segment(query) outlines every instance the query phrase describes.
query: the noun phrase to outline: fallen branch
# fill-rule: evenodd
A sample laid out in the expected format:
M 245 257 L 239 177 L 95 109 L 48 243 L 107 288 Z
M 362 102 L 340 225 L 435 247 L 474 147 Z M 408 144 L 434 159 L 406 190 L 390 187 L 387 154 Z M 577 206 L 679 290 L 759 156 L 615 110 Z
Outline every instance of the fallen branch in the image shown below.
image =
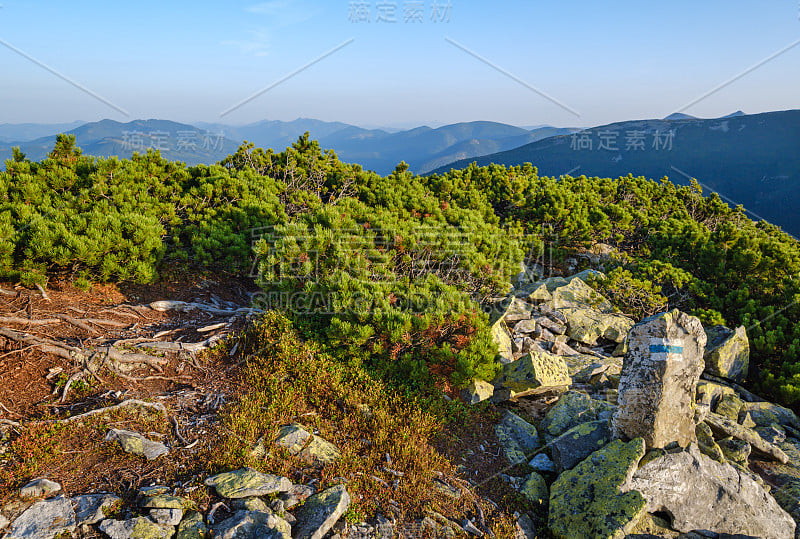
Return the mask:
M 175 310 L 181 312 L 187 312 L 193 310 L 200 310 L 214 314 L 223 315 L 230 315 L 244 313 L 263 312 L 259 309 L 242 307 L 235 309 L 221 309 L 214 306 L 195 302 L 188 302 L 172 300 L 163 300 L 150 303 L 149 307 L 156 311 L 162 312 L 169 310 Z
M 203 341 L 193 343 L 171 342 L 159 341 L 143 342 L 136 345 L 137 347 L 155 349 L 153 350 L 175 352 L 186 351 L 195 354 L 209 348 L 215 343 L 225 336 L 221 334 L 217 334 Z
M 169 415 L 165 406 L 161 403 L 152 403 L 135 399 L 130 399 L 115 405 L 97 409 L 64 419 L 58 420 L 52 420 L 38 421 L 33 423 L 69 423 L 81 420 L 91 416 L 103 414 L 129 406 L 138 406 L 156 409 L 164 414 L 165 419 L 169 420 Z
M 45 290 L 42 286 L 41 284 L 36 284 L 36 286 L 39 290 L 41 294 L 43 299 L 46 301 L 51 302 L 51 301 Z
M 0 316 L 0 323 L 5 324 L 14 324 L 35 326 L 44 325 L 49 325 L 58 323 L 60 320 L 56 318 L 42 319 L 30 319 L 18 317 L 10 317 Z
M 54 313 L 53 316 L 76 327 L 85 331 L 92 335 L 98 335 L 99 332 L 90 326 L 81 321 L 74 318 L 68 315 L 59 313 Z

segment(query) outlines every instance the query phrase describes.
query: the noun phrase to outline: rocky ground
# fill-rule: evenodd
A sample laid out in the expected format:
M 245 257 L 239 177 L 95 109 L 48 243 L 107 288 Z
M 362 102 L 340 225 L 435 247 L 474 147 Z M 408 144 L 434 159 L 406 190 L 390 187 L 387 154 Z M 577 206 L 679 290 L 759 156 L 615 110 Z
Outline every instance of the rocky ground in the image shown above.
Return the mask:
M 214 469 L 204 465 L 231 434 L 220 420 L 221 410 L 247 393 L 238 373 L 247 360 L 234 338 L 259 312 L 250 307 L 251 283 L 205 279 L 181 285 L 122 289 L 109 286 L 82 292 L 65 285 L 42 292 L 4 286 L 0 291 L 0 377 L 0 423 L 4 472 L 0 470 L 0 528 L 7 538 L 47 538 L 66 533 L 88 537 L 451 537 L 455 536 L 578 537 L 794 537 L 800 510 L 800 421 L 792 411 L 767 402 L 743 388 L 750 356 L 745 328 L 703 327 L 697 319 L 676 311 L 639 321 L 626 317 L 585 282 L 603 275 L 589 270 L 573 276 L 536 279 L 529 270 L 519 275 L 509 296 L 496 299 L 492 327 L 502 369 L 496 380 L 476 380 L 459 396 L 476 407 L 476 416 L 436 437 L 435 448 L 455 466 L 433 471 L 430 488 L 442 502 L 407 512 L 397 486 L 409 479 L 388 451 L 378 467 L 355 471 L 351 477 L 327 477 L 325 469 L 350 458 L 350 446 L 315 427 L 301 414 L 275 426 L 276 436 L 246 445 L 250 461 L 261 462 L 278 451 L 292 461 L 271 473 L 249 467 Z M 373 514 L 355 514 L 350 483 L 367 473 L 377 487 Z M 225 353 L 203 353 L 220 342 Z M 367 418 L 373 412 L 367 407 L 356 412 Z

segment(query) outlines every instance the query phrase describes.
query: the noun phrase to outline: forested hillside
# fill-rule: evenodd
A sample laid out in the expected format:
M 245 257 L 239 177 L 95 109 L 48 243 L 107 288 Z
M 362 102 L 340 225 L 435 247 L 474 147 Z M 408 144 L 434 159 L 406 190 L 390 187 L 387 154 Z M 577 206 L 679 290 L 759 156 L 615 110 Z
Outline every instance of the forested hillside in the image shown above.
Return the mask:
M 4 279 L 45 286 L 49 280 L 70 279 L 84 287 L 103 281 L 153 281 L 161 276 L 210 270 L 245 276 L 255 269 L 265 305 L 285 310 L 304 337 L 313 337 L 339 360 L 366 368 L 406 388 L 423 391 L 440 384 L 465 385 L 474 375 L 489 380 L 497 367 L 484 300 L 504 291 L 526 254 L 531 259 L 552 252 L 556 268 L 598 244 L 606 244 L 608 280 L 595 284 L 627 313 L 639 316 L 676 307 L 699 316 L 706 323 L 745 324 L 754 351 L 749 385 L 795 407 L 800 401 L 800 248 L 795 240 L 768 223 L 751 221 L 740 208 L 730 208 L 715 195 L 705 196 L 697 184 L 686 186 L 640 178 L 541 177 L 533 165 L 473 167 L 425 177 L 411 175 L 404 163 L 385 178 L 344 163 L 306 136 L 281 153 L 245 145 L 217 165 L 188 167 L 151 152 L 128 159 L 98 159 L 80 154 L 73 137 L 61 136 L 47 159 L 33 163 L 18 151 L 0 175 L 0 265 Z

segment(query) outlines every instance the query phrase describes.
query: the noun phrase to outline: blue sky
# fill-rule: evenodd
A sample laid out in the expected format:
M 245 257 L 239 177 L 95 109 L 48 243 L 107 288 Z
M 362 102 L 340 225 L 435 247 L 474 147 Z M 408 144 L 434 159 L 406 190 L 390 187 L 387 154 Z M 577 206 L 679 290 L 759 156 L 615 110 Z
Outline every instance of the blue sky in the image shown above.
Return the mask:
M 797 0 L 673 2 L 593 1 L 537 1 L 496 3 L 464 0 L 425 0 L 421 2 L 284 0 L 240 2 L 133 2 L 0 0 L 0 69 L 0 123 L 149 118 L 242 124 L 265 119 L 291 120 L 301 116 L 366 125 L 431 125 L 476 120 L 490 120 L 522 125 L 592 126 L 619 120 L 664 117 L 800 39 L 800 7 Z M 748 113 L 800 108 L 800 44 L 684 111 L 702 117 L 715 117 L 741 109 Z M 221 118 L 222 112 L 351 39 L 349 44 Z M 8 48 L 20 50 L 129 114 L 125 115 Z M 505 74 L 464 51 L 452 42 L 482 57 Z M 422 20 L 405 21 L 421 10 Z M 369 21 L 354 18 L 368 10 Z M 440 16 L 432 21 L 434 3 Z

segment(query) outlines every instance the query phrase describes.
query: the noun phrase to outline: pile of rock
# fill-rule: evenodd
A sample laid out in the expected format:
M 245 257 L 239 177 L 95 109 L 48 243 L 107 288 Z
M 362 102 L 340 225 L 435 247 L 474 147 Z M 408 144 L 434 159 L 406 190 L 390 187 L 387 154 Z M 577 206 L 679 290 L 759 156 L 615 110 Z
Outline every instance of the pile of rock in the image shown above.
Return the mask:
M 635 322 L 613 313 L 613 307 L 581 280 L 585 273 L 567 279 L 553 278 L 516 288 L 495 322 L 494 333 L 501 350 L 502 373 L 480 395 L 471 389 L 464 396 L 472 402 L 491 397 L 497 402 L 551 391 L 562 394 L 537 427 L 508 410 L 495 432 L 510 463 L 526 474 L 520 477 L 503 476 L 543 512 L 550 532 L 557 537 L 668 537 L 729 534 L 757 537 L 793 538 L 800 513 L 800 422 L 792 411 L 764 401 L 738 385 L 746 376 L 750 352 L 744 328 L 733 330 L 720 326 L 704 329 L 698 319 L 675 310 Z M 526 516 L 519 521 L 519 536 L 527 536 L 533 520 Z
M 68 498 L 60 495 L 61 485 L 43 478 L 20 488 L 18 499 L 4 507 L 0 516 L 0 535 L 6 527 L 6 539 L 47 539 L 67 534 L 96 535 L 95 528 L 113 539 L 162 538 L 198 539 L 207 537 L 236 538 L 319 539 L 329 532 L 349 507 L 350 495 L 342 483 L 318 492 L 313 486 L 293 483 L 287 478 L 245 468 L 208 477 L 204 483 L 222 500 L 203 515 L 189 498 L 176 495 L 176 490 L 166 486 L 153 486 L 140 489 L 135 508 L 122 508 L 121 499 L 111 494 L 99 493 Z M 314 465 L 330 462 L 340 457 L 339 450 L 331 443 L 310 433 L 299 424 L 293 423 L 282 427 L 274 444 Z M 142 446 L 151 449 L 136 432 L 112 431 L 107 439 L 118 442 L 124 450 L 150 458 L 158 458 L 160 451 L 143 453 Z M 392 523 L 382 518 L 375 527 L 362 523 L 356 533 L 369 532 L 374 537 L 392 537 Z M 223 508 L 227 518 L 219 519 L 219 508 Z

